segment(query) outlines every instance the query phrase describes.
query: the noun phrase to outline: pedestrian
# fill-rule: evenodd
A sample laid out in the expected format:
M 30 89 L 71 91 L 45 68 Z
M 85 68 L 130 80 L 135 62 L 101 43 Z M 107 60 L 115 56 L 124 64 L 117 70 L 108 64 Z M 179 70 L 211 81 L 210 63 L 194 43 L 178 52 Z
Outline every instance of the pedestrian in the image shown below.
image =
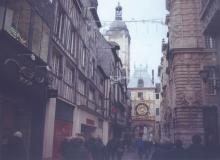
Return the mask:
M 93 159 L 94 160 L 96 159 L 97 148 L 96 144 L 97 146 L 96 141 L 96 139 L 92 136 L 88 137 L 88 138 L 85 143 L 85 145 L 91 155 L 91 156 Z
M 170 151 L 168 151 L 167 156 L 168 159 L 173 160 L 186 160 L 187 157 L 186 156 L 185 149 L 184 151 L 183 145 L 181 140 L 176 140 L 175 144 L 174 149 L 173 149 Z
M 85 146 L 85 141 L 83 137 L 71 137 L 64 139 L 64 140 L 61 146 L 61 152 L 63 160 L 91 160 L 91 158 L 88 151 Z
M 107 160 L 115 160 L 116 154 L 117 140 L 113 138 L 114 139 L 110 139 L 107 144 L 106 147 L 106 151 L 107 155 L 106 156 Z
M 199 136 L 201 135 L 194 135 L 192 138 L 192 143 L 188 149 L 187 152 L 187 156 L 189 160 L 200 160 L 205 159 L 205 154 L 204 150 L 205 152 L 204 148 L 201 143 L 202 141 L 201 137 Z
M 143 142 L 142 137 L 140 134 L 136 141 L 136 146 L 139 158 L 140 159 L 142 159 L 144 152 L 144 140 Z
M 11 137 L 8 142 L 8 146 L 7 157 L 8 159 L 6 160 L 25 160 L 27 159 L 27 155 L 23 139 L 23 135 L 21 131 L 16 131 Z
M 124 152 L 125 151 L 125 147 L 122 139 L 118 141 L 117 144 L 116 154 L 117 156 L 117 160 L 121 160 Z
M 0 155 L 1 155 L 0 159 L 3 160 L 8 160 L 8 156 L 7 158 L 8 152 L 9 140 L 11 139 L 12 133 L 11 129 L 9 128 L 5 128 L 3 131 L 3 133 L 1 139 L 1 145 L 0 143 L 1 147 L 1 151 Z
M 97 137 L 95 141 L 95 143 L 94 148 L 95 146 L 94 150 L 95 154 L 94 152 L 94 158 L 93 156 L 94 159 L 92 160 L 104 160 L 105 154 L 104 156 L 105 151 L 105 147 L 100 137 Z

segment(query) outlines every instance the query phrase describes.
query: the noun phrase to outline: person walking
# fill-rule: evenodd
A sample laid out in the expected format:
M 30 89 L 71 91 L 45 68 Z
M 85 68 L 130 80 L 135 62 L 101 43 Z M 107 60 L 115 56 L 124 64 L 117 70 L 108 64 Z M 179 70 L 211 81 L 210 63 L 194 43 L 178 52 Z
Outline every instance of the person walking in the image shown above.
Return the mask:
M 92 160 L 90 156 L 88 151 L 85 146 L 85 141 L 83 137 L 76 137 L 74 138 L 66 138 L 61 145 L 61 153 L 63 160 Z
M 140 159 L 142 159 L 144 152 L 144 140 L 143 142 L 142 138 L 140 134 L 136 141 L 136 146 L 139 158 Z
M 199 136 L 201 135 L 194 135 L 192 138 L 192 143 L 188 149 L 187 152 L 188 159 L 192 160 L 191 159 L 201 160 L 205 159 L 205 155 L 206 157 L 204 150 L 204 148 L 201 143 L 202 141 L 201 137 Z
M 21 131 L 17 131 L 15 132 L 14 132 L 13 136 L 9 139 L 8 144 L 7 158 L 9 158 L 6 160 L 27 160 L 27 155 L 23 139 L 23 135 Z
M 107 144 L 106 147 L 106 156 L 107 160 L 115 160 L 116 154 L 117 140 L 115 139 L 110 139 Z
M 116 152 L 117 158 L 117 160 L 121 160 L 124 152 L 125 151 L 125 147 L 122 139 L 118 141 L 117 146 Z

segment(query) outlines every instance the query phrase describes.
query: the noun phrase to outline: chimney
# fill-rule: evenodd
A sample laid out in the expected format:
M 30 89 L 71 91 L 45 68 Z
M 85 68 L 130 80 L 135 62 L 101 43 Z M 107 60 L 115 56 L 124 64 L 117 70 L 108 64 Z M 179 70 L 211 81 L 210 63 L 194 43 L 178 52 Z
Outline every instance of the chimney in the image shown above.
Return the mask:
M 152 83 L 154 86 L 154 70 L 152 70 Z

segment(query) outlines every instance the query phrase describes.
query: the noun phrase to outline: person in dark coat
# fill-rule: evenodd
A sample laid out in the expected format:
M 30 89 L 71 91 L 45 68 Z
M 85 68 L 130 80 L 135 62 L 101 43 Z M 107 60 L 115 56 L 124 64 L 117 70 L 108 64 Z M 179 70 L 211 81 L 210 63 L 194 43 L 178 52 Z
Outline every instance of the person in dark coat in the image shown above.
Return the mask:
M 139 158 L 142 159 L 144 152 L 145 148 L 144 147 L 144 141 L 143 141 L 141 136 L 139 136 L 136 141 L 136 146 Z
M 183 144 L 181 140 L 176 140 L 174 149 L 169 152 L 168 153 L 167 158 L 169 158 L 171 160 L 185 160 L 187 159 L 185 151 L 183 147 Z
M 201 160 L 205 159 L 205 155 L 204 148 L 201 143 L 202 141 L 201 137 L 198 135 L 194 135 L 192 138 L 192 143 L 188 149 L 187 152 L 187 159 L 190 160 Z
M 27 155 L 23 139 L 23 135 L 20 131 L 16 131 L 13 135 L 9 140 L 8 145 L 8 156 L 7 154 L 8 160 L 25 160 L 27 159 Z
M 1 145 L 0 143 L 1 147 L 1 151 L 0 155 L 1 155 L 0 159 L 3 160 L 8 160 L 8 151 L 9 139 L 10 141 L 12 134 L 13 136 L 12 130 L 10 128 L 6 128 L 3 130 L 3 134 L 2 134 L 3 136 L 1 138 Z
M 121 160 L 124 152 L 125 151 L 125 147 L 123 141 L 124 140 L 119 140 L 117 143 L 116 152 L 117 160 Z
M 85 146 L 85 142 L 83 138 L 81 137 L 78 137 L 74 138 L 69 138 L 68 140 L 68 138 L 64 140 L 61 146 L 61 152 L 63 159 L 64 160 L 90 160 L 89 152 L 88 151 Z
M 93 156 L 93 160 L 104 160 L 105 156 L 105 147 L 100 137 L 98 137 L 95 139 L 94 146 L 93 150 L 94 150 Z
M 89 136 L 85 143 L 85 145 L 91 155 L 93 159 L 94 160 L 96 159 L 97 146 L 96 145 L 96 139 L 95 138 L 91 136 L 90 138 Z
M 106 151 L 107 155 L 106 156 L 107 160 L 115 160 L 116 154 L 117 144 L 117 140 L 115 139 L 110 139 L 107 144 L 106 147 Z

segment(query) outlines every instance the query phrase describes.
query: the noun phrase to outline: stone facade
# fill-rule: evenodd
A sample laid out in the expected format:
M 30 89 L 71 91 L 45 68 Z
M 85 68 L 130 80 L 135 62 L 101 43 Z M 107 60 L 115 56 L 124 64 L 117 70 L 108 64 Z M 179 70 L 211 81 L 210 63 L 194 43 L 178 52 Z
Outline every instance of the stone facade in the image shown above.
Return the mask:
M 208 66 L 212 66 L 216 64 L 216 54 L 215 50 L 208 48 L 205 44 L 205 38 L 202 33 L 202 25 L 200 19 L 200 14 L 201 4 L 200 0 L 186 1 L 188 0 L 167 0 L 167 8 L 170 12 L 166 19 L 169 31 L 169 35 L 168 37 L 169 41 L 167 49 L 164 50 L 168 65 L 163 63 L 162 66 L 166 68 L 166 73 L 169 77 L 165 88 L 164 89 L 166 93 L 170 93 L 171 100 L 167 104 L 168 94 L 163 101 L 166 107 L 170 108 L 171 113 L 167 113 L 172 115 L 171 126 L 171 142 L 179 139 L 183 140 L 185 147 L 191 143 L 191 139 L 193 135 L 198 134 L 203 138 L 203 143 L 208 143 L 207 134 L 216 134 L 214 133 L 208 133 L 207 128 L 203 126 L 206 124 L 205 117 L 205 107 L 209 107 L 214 106 L 218 107 L 217 98 L 218 93 L 216 91 L 215 87 L 210 88 L 210 83 L 215 83 L 217 76 L 214 80 L 210 78 L 209 83 L 205 83 L 200 76 L 201 71 Z M 213 90 L 213 94 L 208 91 Z
M 216 60 L 217 62 L 215 66 L 217 73 L 218 77 L 220 73 L 219 63 L 220 65 L 220 30 L 219 32 L 220 24 L 220 1 L 216 0 L 209 1 L 201 0 L 202 3 L 200 15 L 200 19 L 202 23 L 202 27 L 203 35 L 209 38 L 208 44 L 210 44 L 211 41 L 215 50 L 216 48 L 217 55 Z M 219 138 L 220 136 L 220 109 L 218 109 L 218 128 Z M 217 100 L 216 100 L 216 101 L 219 106 L 220 102 L 219 100 Z M 218 97 L 216 97 L 217 99 L 218 99 Z

